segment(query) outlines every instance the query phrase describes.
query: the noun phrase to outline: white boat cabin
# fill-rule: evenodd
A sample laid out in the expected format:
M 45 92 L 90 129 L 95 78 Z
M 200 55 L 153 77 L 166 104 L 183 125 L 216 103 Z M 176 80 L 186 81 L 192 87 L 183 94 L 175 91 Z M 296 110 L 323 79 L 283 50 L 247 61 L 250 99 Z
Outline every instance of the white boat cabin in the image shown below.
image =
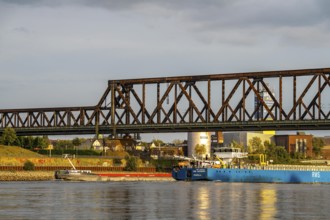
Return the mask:
M 249 155 L 248 154 L 247 152 L 242 152 L 240 148 L 225 147 L 221 147 L 219 148 L 215 148 L 213 154 L 215 156 L 222 159 L 223 160 L 227 162 L 231 162 L 233 158 L 245 158 Z

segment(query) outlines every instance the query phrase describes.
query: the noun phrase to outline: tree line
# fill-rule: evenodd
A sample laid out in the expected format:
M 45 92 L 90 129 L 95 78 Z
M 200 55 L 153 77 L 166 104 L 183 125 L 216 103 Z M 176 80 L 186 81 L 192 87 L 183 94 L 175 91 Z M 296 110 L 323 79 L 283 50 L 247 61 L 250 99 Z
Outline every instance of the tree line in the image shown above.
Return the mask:
M 8 146 L 19 146 L 27 149 L 31 149 L 32 150 L 37 148 L 40 149 L 44 149 L 48 147 L 51 143 L 48 137 L 49 136 L 35 136 L 37 137 L 29 136 L 17 136 L 15 130 L 12 128 L 5 128 L 0 138 L 0 144 Z M 74 149 L 75 146 L 80 146 L 83 140 L 77 137 L 72 140 L 58 140 L 52 141 L 52 144 L 54 148 L 63 149 Z

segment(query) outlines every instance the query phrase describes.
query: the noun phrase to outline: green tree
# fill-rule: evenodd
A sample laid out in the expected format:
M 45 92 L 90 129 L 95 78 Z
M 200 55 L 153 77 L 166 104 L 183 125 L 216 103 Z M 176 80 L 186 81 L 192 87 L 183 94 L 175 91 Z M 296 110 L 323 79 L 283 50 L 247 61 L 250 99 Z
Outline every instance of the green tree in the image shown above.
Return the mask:
M 244 145 L 239 143 L 234 140 L 233 140 L 230 145 L 234 148 L 238 148 L 241 149 L 242 153 L 243 151 L 244 153 L 245 149 Z
M 80 146 L 81 144 L 81 140 L 77 137 L 73 139 L 72 142 L 73 146 Z
M 28 149 L 32 149 L 34 145 L 34 138 L 31 136 L 27 136 L 29 137 L 24 137 L 23 140 L 23 147 Z
M 261 139 L 258 137 L 253 137 L 253 138 L 249 140 L 249 151 L 250 149 L 249 153 L 263 153 L 265 152 L 265 148 L 263 144 L 262 143 Z
M 73 145 L 71 140 L 56 140 L 58 141 L 54 142 L 54 146 L 57 148 L 64 149 L 73 149 Z
M 267 160 L 273 160 L 274 163 L 289 163 L 290 161 L 290 156 L 286 149 L 284 147 L 280 146 L 276 146 L 273 142 L 265 141 L 264 144 L 265 148 L 265 152 Z
M 285 148 L 285 147 L 280 146 L 276 146 L 275 153 L 276 157 L 276 161 L 274 162 L 279 163 L 289 163 L 291 159 L 290 160 L 290 156 L 288 152 Z
M 49 144 L 50 146 L 51 142 L 48 137 L 49 136 L 45 135 L 41 137 L 44 139 L 44 143 L 45 141 L 47 148 Z
M 312 149 L 314 154 L 316 155 L 314 156 L 318 156 L 317 157 L 321 155 L 322 148 L 323 148 L 325 144 L 323 139 L 318 137 L 313 137 L 312 142 L 313 149 Z
M 13 145 L 17 140 L 17 138 L 15 130 L 12 128 L 8 127 L 6 128 L 5 128 L 2 134 L 1 139 L 1 143 L 8 146 Z
M 195 146 L 195 153 L 196 155 L 201 156 L 205 154 L 206 153 L 206 149 L 205 145 L 201 144 L 202 145 L 198 144 Z
M 276 147 L 275 143 L 271 142 L 267 140 L 265 140 L 263 146 L 264 144 L 265 153 L 267 157 L 271 157 L 271 156 L 275 155 Z
M 265 140 L 263 144 L 265 148 L 266 151 L 267 149 L 268 148 L 276 145 L 274 143 L 269 141 L 270 140 Z
M 42 137 L 35 137 L 33 143 L 33 147 L 38 148 L 45 148 L 47 147 L 47 143 L 45 139 Z
M 18 136 L 14 144 L 14 145 L 18 146 L 23 147 L 23 143 L 24 137 L 20 136 Z
M 126 165 L 124 169 L 127 171 L 137 171 L 138 162 L 136 157 L 132 156 L 127 156 L 126 158 L 125 156 L 126 164 Z

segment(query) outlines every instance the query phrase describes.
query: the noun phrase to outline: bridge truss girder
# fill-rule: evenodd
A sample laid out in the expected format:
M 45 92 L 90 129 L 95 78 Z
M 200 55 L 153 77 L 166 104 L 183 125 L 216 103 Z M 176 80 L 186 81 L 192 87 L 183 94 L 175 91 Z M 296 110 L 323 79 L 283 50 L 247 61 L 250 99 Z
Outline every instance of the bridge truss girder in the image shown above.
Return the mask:
M 0 110 L 0 128 L 13 127 L 20 134 L 64 134 L 110 133 L 114 135 L 120 133 L 182 132 L 208 130 L 234 131 L 245 130 L 326 130 L 330 128 L 330 69 L 310 69 L 306 70 L 297 70 L 209 75 L 119 80 L 108 81 L 108 87 L 96 106 L 65 108 L 47 108 Z M 268 93 L 267 101 L 261 93 Z

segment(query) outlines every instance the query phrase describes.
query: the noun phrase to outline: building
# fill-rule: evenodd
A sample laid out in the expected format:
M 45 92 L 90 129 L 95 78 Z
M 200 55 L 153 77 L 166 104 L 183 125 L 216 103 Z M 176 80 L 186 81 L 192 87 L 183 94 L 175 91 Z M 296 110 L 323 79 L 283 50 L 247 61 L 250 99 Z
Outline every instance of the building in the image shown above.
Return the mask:
M 135 148 L 136 144 L 137 144 L 135 140 L 131 138 L 117 138 L 115 139 L 106 139 L 105 141 L 105 145 L 109 147 L 112 151 L 130 151 L 135 150 Z
M 218 131 L 216 132 L 212 135 L 211 136 L 211 152 L 212 150 L 212 149 L 216 148 L 223 147 L 224 140 L 223 133 L 224 132 Z
M 197 156 L 195 152 L 195 147 L 198 145 L 204 145 L 206 149 L 206 153 L 202 155 L 198 155 L 201 156 L 203 158 L 209 157 L 211 154 L 211 132 L 189 132 L 188 135 L 188 157 Z
M 313 135 L 307 135 L 303 133 L 299 133 L 296 135 L 276 135 L 275 138 L 275 144 L 278 146 L 284 146 L 285 148 L 290 154 L 299 153 L 306 157 L 313 157 L 312 144 Z
M 153 144 L 150 147 L 150 156 L 155 159 L 158 159 L 162 157 L 170 157 L 170 158 L 174 156 L 184 156 L 183 148 L 182 147 L 174 146 L 164 146 L 158 147 Z
M 261 142 L 263 143 L 266 141 L 272 142 L 275 140 L 273 139 L 274 135 L 272 134 L 271 134 L 260 132 L 227 132 L 223 134 L 224 138 L 224 140 L 223 145 L 226 147 L 230 147 L 233 141 L 245 147 L 246 149 L 244 150 L 247 150 L 247 146 L 249 146 L 249 141 L 256 137 L 260 138 Z
M 272 120 L 272 118 L 265 107 L 261 102 L 255 94 L 255 100 L 254 105 L 255 103 L 255 109 L 259 109 L 258 110 L 255 115 L 255 119 L 258 120 L 264 120 L 262 119 L 268 120 Z M 260 90 L 259 88 L 259 95 L 267 107 L 268 109 L 272 109 L 273 105 L 274 107 L 274 102 L 272 98 L 272 96 L 275 96 L 275 93 L 273 89 L 271 89 L 271 95 L 263 86 Z M 261 133 L 265 134 L 274 135 L 277 133 L 273 130 L 271 131 L 264 131 Z M 270 112 L 274 115 L 275 115 L 275 111 L 273 110 Z M 266 84 L 268 88 L 270 87 L 268 83 Z
M 257 119 L 257 120 L 265 118 L 270 120 L 272 119 L 270 115 L 267 115 L 268 113 L 267 109 L 266 109 L 256 95 L 255 96 L 255 109 L 258 109 L 257 113 L 256 111 L 255 119 Z M 272 90 L 270 95 L 264 87 L 263 86 L 260 90 L 259 88 L 259 95 L 265 104 L 268 108 L 269 109 L 271 109 L 274 104 L 274 102 L 271 96 L 271 95 L 275 96 L 275 94 L 273 90 Z M 272 114 L 275 114 L 274 110 L 272 110 Z M 269 88 L 269 84 L 267 84 L 268 89 Z

